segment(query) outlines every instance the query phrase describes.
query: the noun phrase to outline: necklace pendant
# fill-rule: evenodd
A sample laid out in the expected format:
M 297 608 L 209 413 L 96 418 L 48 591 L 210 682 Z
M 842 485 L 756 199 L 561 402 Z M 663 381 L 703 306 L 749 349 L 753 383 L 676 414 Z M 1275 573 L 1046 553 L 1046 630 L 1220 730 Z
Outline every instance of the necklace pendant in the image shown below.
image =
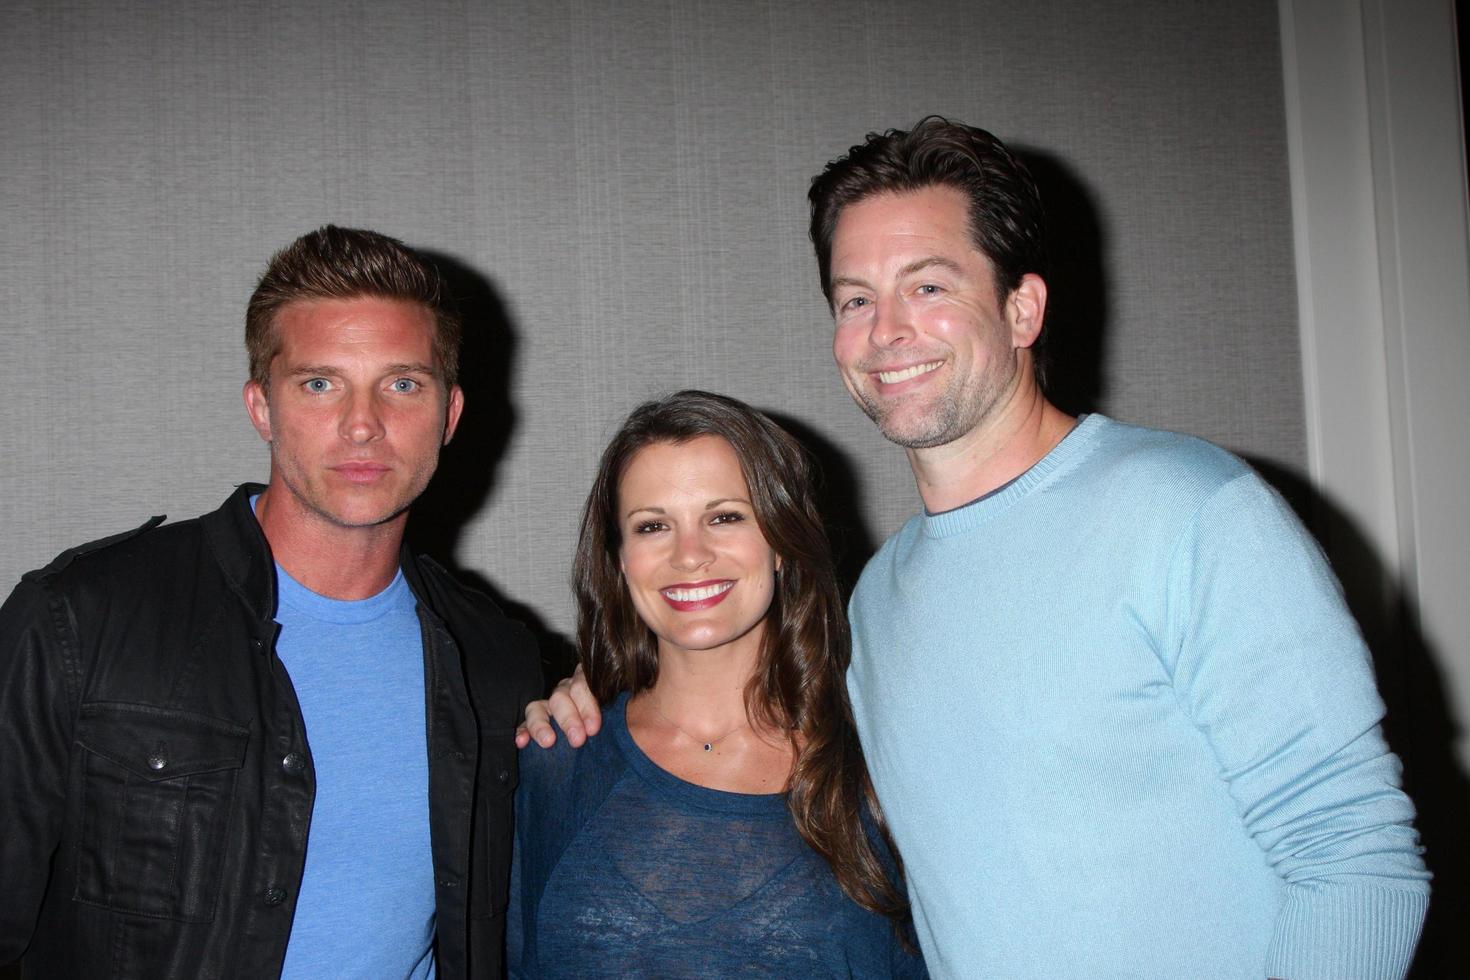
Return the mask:
M 712 749 L 712 743 L 705 742 L 702 749 L 706 752 L 710 752 Z

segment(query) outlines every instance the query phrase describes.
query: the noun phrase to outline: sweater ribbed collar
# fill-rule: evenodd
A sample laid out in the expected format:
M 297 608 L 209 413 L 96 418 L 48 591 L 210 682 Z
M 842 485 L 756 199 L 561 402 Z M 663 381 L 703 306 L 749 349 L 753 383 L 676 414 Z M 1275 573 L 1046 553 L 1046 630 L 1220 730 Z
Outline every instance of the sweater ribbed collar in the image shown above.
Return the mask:
M 1056 474 L 1092 452 L 1110 420 L 1098 412 L 1080 416 L 1078 423 L 1048 454 L 1010 482 L 971 502 L 936 514 L 923 513 L 920 518 L 922 531 L 925 536 L 935 538 L 962 534 L 992 520 L 1043 485 Z

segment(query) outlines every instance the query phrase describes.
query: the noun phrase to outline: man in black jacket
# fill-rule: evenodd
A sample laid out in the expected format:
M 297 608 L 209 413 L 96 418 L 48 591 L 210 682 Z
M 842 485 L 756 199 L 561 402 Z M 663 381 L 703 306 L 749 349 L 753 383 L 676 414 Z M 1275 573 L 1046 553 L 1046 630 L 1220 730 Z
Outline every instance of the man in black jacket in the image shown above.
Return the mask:
M 464 405 L 456 380 L 459 328 L 436 271 L 413 252 L 380 234 L 326 226 L 276 254 L 250 301 L 246 327 L 252 374 L 244 393 L 250 420 L 271 448 L 270 483 L 241 487 L 217 512 L 160 528 L 158 517 L 133 532 L 73 549 L 24 579 L 0 610 L 0 964 L 22 956 L 28 974 L 40 977 L 248 977 L 332 975 L 493 976 L 500 974 L 516 761 L 513 734 L 525 702 L 539 692 L 539 666 L 528 632 L 403 543 L 408 507 L 426 486 Z

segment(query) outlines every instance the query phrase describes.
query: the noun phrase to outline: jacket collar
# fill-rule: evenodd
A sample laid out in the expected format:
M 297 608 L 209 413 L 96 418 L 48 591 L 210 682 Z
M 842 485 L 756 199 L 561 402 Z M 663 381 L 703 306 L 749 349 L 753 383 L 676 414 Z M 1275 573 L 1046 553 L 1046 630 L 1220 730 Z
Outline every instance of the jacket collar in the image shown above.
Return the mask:
M 255 483 L 244 483 L 239 486 L 220 508 L 200 518 L 208 543 L 226 579 L 234 591 L 240 596 L 258 620 L 273 620 L 276 608 L 276 584 L 273 558 L 267 541 L 251 507 L 250 498 L 264 491 L 265 486 Z

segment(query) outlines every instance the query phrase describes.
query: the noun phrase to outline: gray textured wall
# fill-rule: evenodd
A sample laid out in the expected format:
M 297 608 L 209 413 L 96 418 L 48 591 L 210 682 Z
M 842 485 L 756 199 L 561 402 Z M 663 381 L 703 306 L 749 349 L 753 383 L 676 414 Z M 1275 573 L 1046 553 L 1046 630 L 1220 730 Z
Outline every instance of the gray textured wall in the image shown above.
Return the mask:
M 1130 420 L 1195 432 L 1292 472 L 1302 469 L 1304 445 L 1276 3 L 1266 0 L 1224 4 L 1175 0 L 736 3 L 236 2 L 9 1 L 0 7 L 0 361 L 7 369 L 0 447 L 0 582 L 78 542 L 135 525 L 154 512 L 181 518 L 214 507 L 234 483 L 265 476 L 267 459 L 240 406 L 242 307 L 270 252 L 327 220 L 382 229 L 450 259 L 490 335 L 477 346 L 472 425 L 436 512 L 467 520 L 441 547 L 564 634 L 572 621 L 566 576 L 578 508 L 599 448 L 620 416 L 645 396 L 692 384 L 727 392 L 782 413 L 827 449 L 838 491 L 851 480 L 853 549 L 882 538 L 917 504 L 902 453 L 883 443 L 847 399 L 829 359 L 829 326 L 804 233 L 806 180 L 862 134 L 939 112 L 988 127 L 1034 158 L 1060 223 L 1057 328 L 1072 360 L 1067 397 Z

